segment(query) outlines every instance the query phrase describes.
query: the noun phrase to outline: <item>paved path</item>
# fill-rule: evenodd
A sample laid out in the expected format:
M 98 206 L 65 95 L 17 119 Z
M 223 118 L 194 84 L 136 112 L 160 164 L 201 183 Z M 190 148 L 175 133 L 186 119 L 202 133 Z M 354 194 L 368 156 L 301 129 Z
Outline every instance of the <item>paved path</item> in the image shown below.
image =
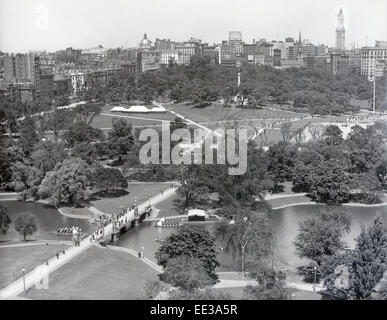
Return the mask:
M 3 192 L 1 193 L 0 194 L 0 201 L 15 201 L 19 199 L 19 194 L 15 192 Z
M 41 240 L 34 242 L 18 243 L 14 244 L 10 244 L 0 245 L 0 249 L 4 248 L 23 247 L 33 246 L 52 245 L 71 245 L 73 244 L 72 241 L 57 241 L 51 240 L 43 241 L 45 240 Z
M 56 257 L 52 258 L 48 261 L 48 265 L 44 264 L 39 266 L 29 273 L 25 275 L 25 285 L 26 289 L 27 289 L 37 284 L 39 284 L 42 279 L 48 279 L 49 274 L 53 272 L 83 252 L 87 249 L 92 246 L 92 245 L 88 236 L 87 238 L 80 242 L 80 246 L 77 247 L 73 246 L 65 250 L 65 254 L 61 254 L 58 260 Z M 14 297 L 24 292 L 23 278 L 21 277 L 0 291 L 0 300 L 7 299 Z
M 214 288 L 222 288 L 239 287 L 243 287 L 249 285 L 257 286 L 257 282 L 248 278 L 245 278 L 242 273 L 238 272 L 218 272 L 217 274 L 219 277 L 220 282 L 215 285 Z M 313 284 L 303 283 L 305 282 L 286 281 L 286 285 L 290 288 L 292 288 L 303 291 L 316 292 L 323 290 L 322 284 L 317 284 L 315 288 Z
M 137 258 L 159 273 L 163 272 L 162 271 L 162 268 L 154 262 L 149 259 L 145 257 L 141 258 L 138 258 L 138 252 L 134 250 L 117 246 L 112 246 L 108 245 L 107 247 L 110 249 L 127 253 Z
M 300 196 L 304 196 L 308 194 L 306 193 L 297 193 L 293 194 L 269 194 L 264 197 L 265 200 L 281 199 L 284 198 Z
M 25 275 L 25 287 L 27 289 L 39 283 L 53 272 L 92 246 L 94 244 L 90 241 L 91 236 L 89 236 L 80 241 L 80 245 L 78 247 L 73 246 L 65 250 L 65 254 L 60 255 L 59 260 L 55 257 L 49 260 L 48 265 L 44 264 L 37 267 L 36 269 Z M 22 277 L 0 290 L 0 300 L 12 298 L 24 292 L 23 278 Z M 176 188 L 171 187 L 165 190 L 161 193 L 157 194 L 150 199 L 142 203 L 137 206 L 139 212 L 143 212 L 149 204 L 154 205 L 162 201 L 175 194 Z M 112 225 L 107 225 L 104 230 L 112 229 Z M 144 262 L 151 264 L 154 263 L 145 259 Z
M 190 124 L 198 127 L 206 131 L 211 132 L 218 136 L 220 136 L 222 135 L 218 133 L 213 131 L 209 128 L 199 123 L 189 119 L 178 113 L 172 110 L 170 110 L 166 108 L 161 104 L 155 101 L 153 101 L 153 104 L 159 107 L 163 107 L 164 108 L 170 113 L 186 121 L 187 124 Z

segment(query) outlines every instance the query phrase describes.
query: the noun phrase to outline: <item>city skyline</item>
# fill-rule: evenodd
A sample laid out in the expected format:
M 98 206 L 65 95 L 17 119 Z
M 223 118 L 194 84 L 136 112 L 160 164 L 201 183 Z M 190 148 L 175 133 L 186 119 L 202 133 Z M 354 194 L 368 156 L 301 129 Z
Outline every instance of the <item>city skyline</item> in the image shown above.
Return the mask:
M 243 32 L 243 41 L 250 44 L 253 39 L 282 40 L 286 37 L 298 38 L 298 31 L 301 30 L 303 39 L 308 39 L 315 44 L 321 43 L 333 47 L 335 43 L 335 24 L 338 11 L 342 7 L 345 17 L 346 45 L 349 49 L 354 45 L 360 47 L 373 45 L 375 40 L 387 40 L 387 27 L 386 23 L 387 5 L 385 1 L 373 0 L 373 5 L 364 10 L 364 6 L 361 1 L 331 0 L 316 3 L 311 1 L 301 0 L 294 2 L 275 0 L 269 6 L 261 1 L 257 2 L 246 0 L 225 3 L 215 0 L 210 3 L 202 0 L 191 2 L 189 6 L 180 1 L 174 0 L 161 1 L 149 0 L 138 2 L 119 0 L 110 3 L 105 0 L 62 1 L 32 0 L 33 1 L 18 0 L 14 1 L 2 0 L 0 4 L 0 50 L 6 52 L 27 52 L 31 50 L 43 50 L 54 51 L 68 47 L 83 48 L 95 47 L 101 45 L 108 48 L 137 46 L 145 31 L 153 42 L 157 38 L 167 38 L 178 41 L 184 41 L 192 36 L 210 44 L 218 43 L 228 38 L 228 31 L 239 30 Z

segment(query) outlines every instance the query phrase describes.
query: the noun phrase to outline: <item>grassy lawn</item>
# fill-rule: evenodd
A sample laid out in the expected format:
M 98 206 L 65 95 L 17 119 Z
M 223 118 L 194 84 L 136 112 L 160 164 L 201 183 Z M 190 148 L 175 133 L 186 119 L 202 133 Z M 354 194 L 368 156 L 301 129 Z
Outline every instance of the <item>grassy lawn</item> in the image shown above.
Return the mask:
M 243 295 L 244 287 L 234 287 L 230 288 L 224 288 L 214 289 L 218 292 L 222 292 L 223 294 L 230 295 L 228 296 L 232 299 L 230 300 L 239 300 L 243 299 Z
M 294 300 L 322 300 L 322 296 L 323 297 L 320 293 L 316 292 L 307 291 L 295 290 L 294 293 Z
M 145 285 L 147 281 L 157 281 L 157 272 L 136 258 L 128 254 L 107 249 L 99 248 L 94 246 L 89 249 L 50 275 L 48 290 L 38 290 L 33 288 L 27 293 L 27 297 L 34 299 L 53 299 L 57 300 L 64 299 L 68 300 L 81 299 L 146 299 Z
M 21 247 L 3 248 L 0 247 L 0 288 L 4 287 L 16 280 L 22 275 L 21 271 L 24 267 L 27 273 L 31 271 L 39 265 L 54 257 L 58 250 L 69 247 L 65 245 L 54 245 L 50 244 L 48 245 L 38 245 Z
M 324 298 L 323 297 L 320 293 L 316 292 L 305 291 L 295 290 L 294 293 L 294 300 L 321 300 Z M 234 287 L 232 288 L 226 288 L 216 289 L 216 290 L 225 294 L 228 294 L 232 300 L 238 300 L 243 299 L 243 293 L 244 287 Z
M 124 119 L 134 127 L 139 126 L 148 126 L 161 125 L 161 121 L 164 120 L 174 121 L 175 118 L 176 117 L 169 113 L 148 114 L 132 113 L 134 114 L 126 113 L 119 113 L 121 112 L 113 113 L 110 111 L 112 107 L 104 107 L 101 113 L 113 115 L 112 116 L 106 115 L 99 115 L 95 117 L 92 122 L 92 125 L 97 128 L 112 128 L 112 122 L 113 118 L 120 118 L 124 117 Z
M 168 105 L 167 108 L 176 112 L 194 121 L 202 123 L 206 123 L 210 121 L 220 121 L 228 119 L 257 119 L 276 118 L 293 117 L 297 114 L 291 112 L 279 110 L 275 110 L 261 109 L 252 110 L 236 108 L 226 108 L 222 106 L 214 104 L 202 108 L 198 108 L 191 105 L 187 105 L 182 103 L 177 103 L 179 104 Z
M 124 189 L 129 193 L 127 195 L 119 197 L 111 198 L 106 198 L 92 201 L 92 205 L 101 211 L 107 213 L 111 213 L 115 211 L 120 210 L 121 206 L 125 208 L 132 204 L 136 201 L 137 203 L 141 203 L 147 200 L 151 197 L 170 187 L 170 185 L 165 183 L 130 183 L 128 188 Z

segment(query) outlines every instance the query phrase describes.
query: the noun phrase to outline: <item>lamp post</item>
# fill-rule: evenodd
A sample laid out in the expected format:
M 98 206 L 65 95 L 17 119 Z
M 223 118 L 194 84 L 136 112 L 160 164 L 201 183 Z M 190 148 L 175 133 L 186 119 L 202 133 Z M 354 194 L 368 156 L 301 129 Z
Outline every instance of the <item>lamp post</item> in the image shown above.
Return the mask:
M 247 227 L 242 237 L 241 246 L 241 267 L 243 275 L 246 276 L 245 271 L 245 263 L 244 259 L 245 255 L 245 248 L 247 244 L 247 242 L 245 242 L 245 239 L 249 231 L 251 223 L 246 216 L 245 218 L 244 216 L 243 220 L 246 225 L 247 223 Z
M 314 280 L 313 291 L 317 290 L 316 289 L 316 282 L 317 268 L 318 267 L 314 266 Z
M 23 268 L 22 271 L 23 278 L 23 282 L 24 294 L 26 293 L 25 277 L 25 268 Z

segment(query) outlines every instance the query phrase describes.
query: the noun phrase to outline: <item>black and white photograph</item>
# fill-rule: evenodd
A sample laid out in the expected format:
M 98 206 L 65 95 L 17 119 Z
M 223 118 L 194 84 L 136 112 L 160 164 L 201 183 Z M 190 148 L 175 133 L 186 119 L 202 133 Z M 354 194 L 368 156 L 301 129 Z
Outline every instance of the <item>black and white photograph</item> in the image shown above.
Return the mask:
M 243 302 L 275 300 L 387 300 L 387 0 L 270 0 L 0 0 L 0 300 L 103 300 L 138 301 L 137 308 L 153 319 L 211 316 L 215 320 L 227 315 L 239 319 Z M 186 300 L 195 301 L 195 306 L 188 309 Z

